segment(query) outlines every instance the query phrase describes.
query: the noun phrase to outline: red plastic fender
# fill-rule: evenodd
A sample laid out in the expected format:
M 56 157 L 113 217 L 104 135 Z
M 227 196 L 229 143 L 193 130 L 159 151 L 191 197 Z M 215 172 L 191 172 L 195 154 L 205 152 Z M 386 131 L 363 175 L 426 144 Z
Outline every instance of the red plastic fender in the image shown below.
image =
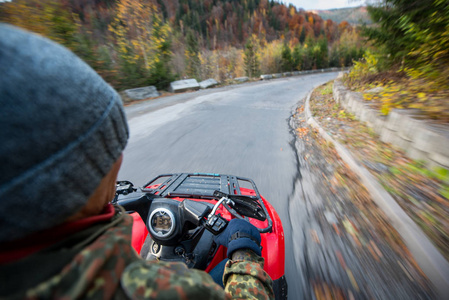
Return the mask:
M 271 217 L 273 224 L 272 232 L 266 233 L 261 234 L 262 241 L 262 245 L 265 245 L 262 250 L 262 255 L 265 259 L 264 269 L 270 276 L 273 280 L 277 280 L 285 274 L 285 248 L 284 233 L 281 221 L 277 213 L 274 209 L 271 204 L 262 197 L 265 205 Z
M 145 225 L 145 224 L 138 213 L 134 213 L 130 214 L 133 218 L 132 235 L 132 246 L 136 251 L 136 252 L 140 254 L 141 249 L 143 245 L 148 234 L 148 231 Z

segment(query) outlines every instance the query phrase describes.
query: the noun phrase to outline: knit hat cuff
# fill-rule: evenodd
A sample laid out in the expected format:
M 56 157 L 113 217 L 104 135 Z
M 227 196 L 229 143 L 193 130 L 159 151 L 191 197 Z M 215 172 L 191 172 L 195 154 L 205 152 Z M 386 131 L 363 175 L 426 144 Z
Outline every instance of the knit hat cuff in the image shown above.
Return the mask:
M 29 170 L 5 186 L 0 187 L 0 198 L 10 198 L 2 203 L 3 207 L 0 213 L 0 242 L 21 238 L 32 232 L 47 229 L 62 223 L 67 217 L 73 214 L 86 204 L 87 200 L 121 154 L 126 145 L 128 137 L 128 129 L 120 98 L 114 91 L 109 104 L 103 114 L 92 127 L 76 140 L 38 165 Z M 47 198 L 55 198 L 55 194 L 64 199 L 55 199 L 55 201 L 41 201 Z M 32 187 L 36 187 L 34 192 Z

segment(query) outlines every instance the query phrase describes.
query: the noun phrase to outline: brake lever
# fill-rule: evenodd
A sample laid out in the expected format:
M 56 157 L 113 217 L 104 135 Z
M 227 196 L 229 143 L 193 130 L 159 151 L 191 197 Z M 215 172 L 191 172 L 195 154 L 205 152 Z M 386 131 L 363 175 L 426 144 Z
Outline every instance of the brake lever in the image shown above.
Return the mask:
M 225 202 L 225 204 L 233 206 L 235 204 L 232 200 L 225 196 L 223 196 L 214 206 L 211 212 L 208 216 L 208 218 L 209 218 L 214 215 L 217 210 L 222 203 Z
M 228 199 L 233 202 L 232 208 L 236 211 L 241 215 L 253 218 L 262 221 L 266 220 L 266 215 L 260 203 L 254 199 L 248 196 L 242 195 L 229 195 L 219 191 L 214 191 L 214 195 L 217 199 L 220 197 L 224 197 Z M 238 216 L 231 212 L 234 216 L 240 218 Z

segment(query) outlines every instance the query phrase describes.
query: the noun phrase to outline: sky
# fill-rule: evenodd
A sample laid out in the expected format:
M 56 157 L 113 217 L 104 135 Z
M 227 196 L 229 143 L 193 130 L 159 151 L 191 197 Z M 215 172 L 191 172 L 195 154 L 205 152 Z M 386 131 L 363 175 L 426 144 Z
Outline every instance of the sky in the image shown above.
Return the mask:
M 287 4 L 292 4 L 298 8 L 302 8 L 306 10 L 327 9 L 335 8 L 352 7 L 357 6 L 364 5 L 365 0 L 283 0 L 280 2 Z

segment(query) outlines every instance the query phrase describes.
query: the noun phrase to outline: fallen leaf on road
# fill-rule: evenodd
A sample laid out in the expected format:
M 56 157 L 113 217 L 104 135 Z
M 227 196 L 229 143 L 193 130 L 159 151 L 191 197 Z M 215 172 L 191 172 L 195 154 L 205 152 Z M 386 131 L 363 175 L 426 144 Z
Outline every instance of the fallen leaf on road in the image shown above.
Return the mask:
M 316 243 L 320 244 L 320 241 L 316 231 L 312 229 L 311 229 L 310 233 L 312 237 L 312 238 Z
M 347 268 L 346 271 L 349 278 L 351 282 L 351 283 L 356 291 L 359 291 L 359 288 L 355 279 L 353 275 L 352 271 Z
M 340 263 L 343 268 L 344 269 L 348 268 L 347 267 L 342 255 L 340 251 L 337 250 L 336 253 L 338 259 Z

